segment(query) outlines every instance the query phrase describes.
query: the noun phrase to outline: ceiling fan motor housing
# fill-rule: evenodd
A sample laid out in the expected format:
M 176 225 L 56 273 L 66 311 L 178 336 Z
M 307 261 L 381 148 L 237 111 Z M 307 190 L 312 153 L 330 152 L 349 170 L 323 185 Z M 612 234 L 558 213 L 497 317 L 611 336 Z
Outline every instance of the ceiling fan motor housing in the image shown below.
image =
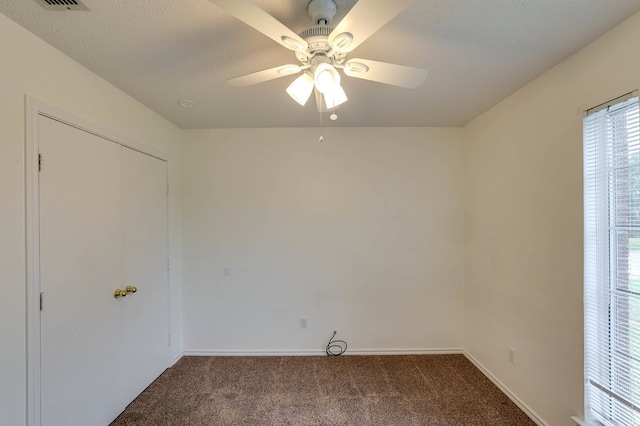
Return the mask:
M 335 2 L 332 0 L 312 0 L 308 6 L 308 12 L 314 24 L 319 25 L 329 25 L 334 17 L 336 13 L 337 9 Z
M 302 63 L 310 63 L 313 58 L 317 55 L 330 55 L 330 59 L 336 64 L 342 64 L 347 54 L 341 52 L 333 51 L 328 41 L 328 36 L 333 30 L 333 28 L 325 25 L 318 25 L 306 29 L 299 34 L 308 44 L 307 50 L 296 52 L 296 56 Z

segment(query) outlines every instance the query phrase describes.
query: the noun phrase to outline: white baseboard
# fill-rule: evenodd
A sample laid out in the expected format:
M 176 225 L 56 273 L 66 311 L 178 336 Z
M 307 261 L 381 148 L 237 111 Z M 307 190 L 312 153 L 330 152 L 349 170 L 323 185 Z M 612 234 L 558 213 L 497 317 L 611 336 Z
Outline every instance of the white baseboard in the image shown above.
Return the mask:
M 171 358 L 170 366 L 168 367 L 171 367 L 177 363 L 185 354 L 184 352 L 180 352 L 180 353 L 176 355 L 172 360 Z
M 352 355 L 429 355 L 458 354 L 462 354 L 463 352 L 461 348 L 438 348 L 434 349 L 357 349 L 353 350 L 349 349 L 345 355 L 351 354 Z
M 488 378 L 529 417 L 539 426 L 550 426 L 543 419 L 507 387 L 487 370 L 479 361 L 466 351 L 463 351 L 463 354 Z
M 184 350 L 184 356 L 323 356 L 327 354 L 324 351 L 312 350 Z M 348 349 L 344 355 L 426 355 L 449 354 L 463 354 L 462 348 L 442 348 L 440 349 Z

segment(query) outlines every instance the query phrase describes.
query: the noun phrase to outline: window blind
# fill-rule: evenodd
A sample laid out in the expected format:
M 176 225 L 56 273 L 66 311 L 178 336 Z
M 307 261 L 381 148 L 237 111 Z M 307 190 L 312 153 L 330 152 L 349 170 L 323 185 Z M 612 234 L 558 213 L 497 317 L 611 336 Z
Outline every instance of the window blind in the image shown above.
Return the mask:
M 590 110 L 585 114 L 583 126 L 584 154 L 584 304 L 585 326 L 585 409 L 588 424 L 621 425 L 640 425 L 640 153 L 638 91 Z

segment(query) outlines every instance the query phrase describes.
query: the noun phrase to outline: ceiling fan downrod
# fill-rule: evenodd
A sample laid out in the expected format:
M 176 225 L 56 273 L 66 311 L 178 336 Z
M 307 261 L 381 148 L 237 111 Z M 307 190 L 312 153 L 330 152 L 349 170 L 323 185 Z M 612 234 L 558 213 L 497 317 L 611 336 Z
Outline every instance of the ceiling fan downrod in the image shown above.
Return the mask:
M 307 42 L 307 47 L 304 51 L 298 50 L 296 53 L 297 58 L 304 64 L 313 63 L 313 59 L 319 55 L 328 57 L 335 66 L 341 64 L 345 61 L 346 54 L 341 51 L 340 47 L 346 46 L 353 40 L 353 36 L 349 33 L 340 34 L 333 43 L 338 47 L 337 51 L 329 42 L 328 37 L 334 29 L 330 26 L 337 11 L 337 6 L 334 0 L 311 0 L 308 5 L 308 13 L 314 25 L 299 33 L 299 36 Z
M 308 12 L 314 24 L 319 25 L 329 25 L 332 21 L 335 15 L 336 15 L 337 7 L 333 0 L 312 0 L 308 6 Z

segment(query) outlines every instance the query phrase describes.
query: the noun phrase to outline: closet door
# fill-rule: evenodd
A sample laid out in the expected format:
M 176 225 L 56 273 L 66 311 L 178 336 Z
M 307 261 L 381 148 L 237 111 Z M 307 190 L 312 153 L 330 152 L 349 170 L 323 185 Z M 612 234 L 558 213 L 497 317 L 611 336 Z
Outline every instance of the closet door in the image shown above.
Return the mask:
M 142 153 L 123 147 L 122 154 L 123 231 L 122 248 L 123 270 L 124 285 L 131 285 L 138 290 L 134 293 L 130 293 L 122 301 L 124 326 L 122 330 L 123 346 L 127 348 L 123 361 L 127 363 L 129 380 L 122 390 L 131 401 L 167 367 L 169 358 L 168 334 L 169 322 L 168 284 L 167 197 L 167 171 L 166 162 Z
M 41 425 L 64 425 L 103 426 L 110 423 L 147 386 L 168 366 L 168 346 L 167 197 L 167 170 L 165 162 L 48 118 L 39 117 L 39 148 L 43 160 L 39 177 L 40 197 L 40 283 L 44 301 L 41 317 Z M 113 297 L 115 289 L 125 289 L 128 284 L 138 290 L 120 298 Z
M 121 146 L 62 123 L 40 116 L 39 121 L 39 144 L 42 157 L 42 169 L 39 176 L 40 196 L 40 260 L 41 290 L 44 294 L 41 315 L 41 418 L 43 426 L 76 425 L 105 425 L 127 405 L 119 390 L 123 378 L 121 372 L 125 362 L 120 344 L 122 329 L 117 319 L 121 314 L 122 304 L 113 298 L 113 290 L 121 284 L 121 224 L 120 179 Z

